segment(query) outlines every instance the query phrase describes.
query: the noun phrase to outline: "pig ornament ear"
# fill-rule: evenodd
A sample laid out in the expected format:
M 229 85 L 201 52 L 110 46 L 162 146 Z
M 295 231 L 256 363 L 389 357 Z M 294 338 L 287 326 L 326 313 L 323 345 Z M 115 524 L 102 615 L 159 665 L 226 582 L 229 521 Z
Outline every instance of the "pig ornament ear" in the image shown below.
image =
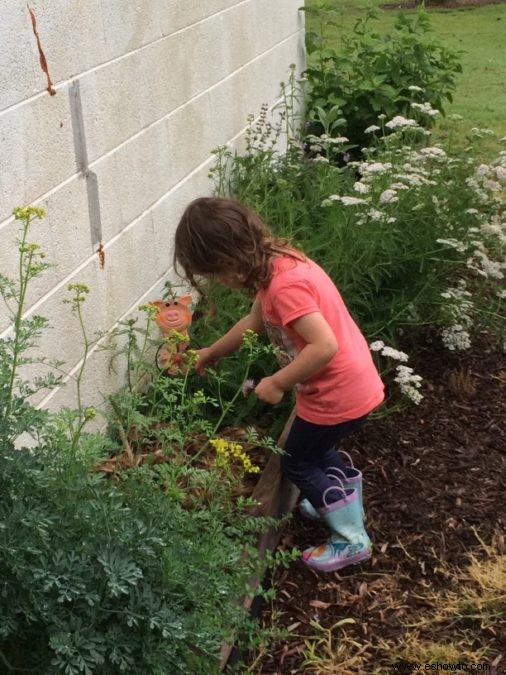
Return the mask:
M 185 295 L 175 300 L 176 303 L 186 306 L 190 305 L 193 299 L 191 295 Z
M 191 295 L 185 295 L 172 301 L 156 300 L 150 301 L 149 305 L 150 304 L 156 307 L 160 310 L 171 304 L 180 304 L 187 307 L 192 303 L 193 299 Z

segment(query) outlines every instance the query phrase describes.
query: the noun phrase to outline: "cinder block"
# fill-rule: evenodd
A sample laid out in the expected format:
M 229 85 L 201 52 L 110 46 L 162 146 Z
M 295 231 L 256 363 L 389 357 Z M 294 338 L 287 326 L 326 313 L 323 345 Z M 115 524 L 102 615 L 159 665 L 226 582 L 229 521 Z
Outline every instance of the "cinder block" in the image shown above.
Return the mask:
M 208 175 L 213 162 L 213 157 L 209 156 L 206 162 L 194 173 L 185 179 L 173 189 L 168 192 L 155 206 L 152 211 L 153 227 L 153 236 L 156 243 L 155 249 L 154 272 L 155 276 L 160 276 L 166 273 L 172 267 L 174 251 L 174 236 L 175 230 L 186 207 L 190 202 L 199 197 L 212 195 L 213 185 Z M 174 273 L 171 277 L 175 284 L 183 285 L 183 280 Z
M 184 38 L 182 33 L 154 44 L 134 54 L 89 73 L 79 79 L 89 161 L 93 162 L 151 124 L 161 119 L 193 95 L 187 73 L 191 68 L 184 47 Z
M 121 146 L 113 153 L 93 164 L 91 168 L 96 172 L 99 181 L 103 236 L 107 242 L 164 195 L 187 174 L 209 157 L 213 139 L 207 97 L 193 101 Z
M 163 35 L 169 35 L 175 32 L 188 27 L 206 18 L 229 8 L 242 2 L 244 0 L 201 0 L 198 2 L 188 2 L 188 0 L 173 0 L 169 3 L 165 2 L 159 14 L 160 18 L 160 24 Z
M 204 4 L 208 16 L 219 13 L 236 6 L 237 5 L 244 4 L 244 0 L 204 0 L 203 4 Z M 253 0 L 249 0 L 250 2 Z
M 135 50 L 160 38 L 162 34 L 159 23 L 159 16 L 162 6 L 162 0 L 144 0 L 140 2 L 126 2 L 122 0 L 108 0 L 102 3 L 102 16 L 104 24 L 106 53 L 108 58 L 112 59 Z M 164 2 L 170 6 L 171 2 Z
M 253 3 L 240 3 L 228 11 L 219 13 L 168 38 L 161 40 L 125 57 L 86 74 L 80 80 L 80 84 L 89 160 L 94 161 L 148 126 L 160 120 L 186 101 L 208 89 L 263 52 L 273 47 L 279 39 L 281 25 L 283 39 L 297 28 L 297 11 L 285 11 L 293 4 L 293 0 L 280 0 L 282 7 L 289 17 L 269 28 L 265 24 L 265 18 L 271 11 L 268 0 L 257 0 Z M 255 40 L 244 39 L 244 26 L 254 36 Z
M 262 55 L 209 91 L 211 115 L 211 124 L 215 132 L 215 145 L 224 145 L 244 128 L 248 114 L 257 115 L 263 103 L 272 103 L 280 96 L 280 83 L 287 80 L 290 73 L 289 65 L 295 61 L 300 61 L 300 51 L 298 59 L 294 58 L 300 46 L 301 36 L 296 34 L 269 52 Z M 251 87 L 251 82 L 255 82 L 255 87 Z M 234 104 L 230 105 L 231 100 Z
M 73 140 L 67 89 L 62 87 L 55 97 L 45 93 L 31 99 L 24 104 L 0 113 L 0 174 L 2 178 L 2 199 L 5 210 L 0 216 L 0 221 L 8 217 L 15 206 L 31 203 L 60 183 L 76 173 Z
M 86 70 L 108 60 L 107 39 L 108 30 L 103 9 L 111 3 L 98 0 L 50 0 L 30 0 L 29 5 L 35 14 L 41 43 L 47 62 L 49 72 L 54 83 L 56 84 L 76 76 Z M 39 68 L 41 89 L 45 88 L 43 74 Z M 123 5 L 130 6 L 131 2 Z
M 6 2 L 0 5 L 0 111 L 5 109 L 33 95 L 42 89 L 44 80 L 39 65 L 39 56 L 33 38 L 30 19 L 26 5 L 20 2 L 18 6 Z
M 46 217 L 40 220 L 36 219 L 31 224 L 28 238 L 29 242 L 39 244 L 46 256 L 44 260 L 52 266 L 42 274 L 31 281 L 26 299 L 27 307 L 31 306 L 46 294 L 88 258 L 92 253 L 88 213 L 88 204 L 84 180 L 76 177 L 38 203 L 46 212 Z M 10 218 L 0 231 L 0 237 L 4 244 L 0 249 L 0 273 L 13 279 L 17 279 L 19 274 L 16 241 L 21 235 L 20 222 Z M 8 326 L 8 314 L 0 301 L 0 332 Z

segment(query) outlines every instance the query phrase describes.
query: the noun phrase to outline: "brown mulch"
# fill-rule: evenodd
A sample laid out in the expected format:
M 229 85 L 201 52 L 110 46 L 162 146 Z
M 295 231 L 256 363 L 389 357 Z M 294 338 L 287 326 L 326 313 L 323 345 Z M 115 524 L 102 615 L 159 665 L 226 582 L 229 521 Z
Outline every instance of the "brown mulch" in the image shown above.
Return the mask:
M 391 417 L 370 421 L 363 431 L 342 443 L 364 474 L 364 501 L 367 518 L 367 528 L 376 548 L 371 562 L 329 574 L 316 574 L 297 561 L 287 570 L 278 570 L 272 582 L 278 597 L 262 611 L 261 620 L 266 627 L 275 624 L 289 630 L 289 636 L 272 645 L 255 662 L 255 673 L 286 675 L 317 672 L 333 674 L 334 670 L 316 671 L 302 665 L 305 638 L 318 632 L 308 623 L 315 620 L 325 629 L 348 617 L 356 623 L 345 626 L 348 637 L 368 646 L 368 665 L 354 670 L 336 669 L 335 675 L 353 673 L 369 675 L 379 663 L 389 663 L 386 643 L 402 643 L 408 618 L 437 611 L 426 602 L 428 590 L 444 593 L 455 580 L 448 571 L 461 569 L 468 563 L 470 552 L 483 557 L 483 542 L 506 554 L 504 539 L 506 470 L 506 365 L 503 353 L 487 334 L 482 334 L 468 353 L 451 353 L 442 348 L 438 339 L 427 337 L 412 365 L 424 379 L 423 402 Z M 450 625 L 435 622 L 430 640 L 435 643 L 456 641 L 465 629 L 477 636 L 477 644 L 493 644 L 490 662 L 495 660 L 494 673 L 505 672 L 506 625 L 491 626 L 469 617 Z M 325 537 L 324 531 L 304 523 L 295 514 L 282 537 L 282 548 L 303 548 Z

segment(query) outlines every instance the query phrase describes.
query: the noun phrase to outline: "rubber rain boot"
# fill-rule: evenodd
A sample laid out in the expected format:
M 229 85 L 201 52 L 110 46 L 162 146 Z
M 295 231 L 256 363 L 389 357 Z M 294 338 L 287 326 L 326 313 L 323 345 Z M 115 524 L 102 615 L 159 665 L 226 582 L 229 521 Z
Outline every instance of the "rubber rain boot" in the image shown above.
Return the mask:
M 347 488 L 343 489 L 333 485 L 324 492 L 323 499 L 325 506 L 319 510 L 319 514 L 331 531 L 330 537 L 326 543 L 319 546 L 311 547 L 305 550 L 302 555 L 302 561 L 314 570 L 325 572 L 335 571 L 350 565 L 368 560 L 372 555 L 372 544 L 364 528 L 358 490 L 354 488 Z M 344 497 L 340 500 L 329 505 L 326 504 L 326 497 L 329 492 L 339 490 Z
M 330 467 L 326 470 L 326 474 L 331 478 L 335 478 L 346 487 L 358 489 L 363 518 L 365 516 L 363 506 L 363 479 L 362 472 L 355 467 L 350 455 L 346 451 L 339 450 L 338 453 L 345 455 L 349 463 L 344 470 L 337 467 Z M 307 498 L 303 498 L 299 504 L 299 513 L 306 521 L 314 523 L 323 523 L 322 518 L 318 512 Z

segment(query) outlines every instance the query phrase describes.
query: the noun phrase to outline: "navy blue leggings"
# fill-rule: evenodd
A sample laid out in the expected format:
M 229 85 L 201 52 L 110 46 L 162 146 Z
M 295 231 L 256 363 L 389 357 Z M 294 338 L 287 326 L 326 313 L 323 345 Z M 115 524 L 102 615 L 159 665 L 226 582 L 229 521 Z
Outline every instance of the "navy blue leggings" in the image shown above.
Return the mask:
M 340 440 L 363 426 L 367 418 L 366 415 L 354 420 L 332 425 L 320 425 L 308 422 L 296 416 L 293 423 L 284 447 L 285 453 L 281 458 L 283 472 L 300 490 L 304 497 L 308 499 L 315 508 L 320 508 L 324 505 L 322 496 L 326 489 L 337 484 L 325 472 L 328 468 L 337 467 L 346 473 L 346 466 L 340 458 L 336 448 Z M 337 490 L 333 490 L 326 497 L 327 504 L 337 501 L 343 497 Z

